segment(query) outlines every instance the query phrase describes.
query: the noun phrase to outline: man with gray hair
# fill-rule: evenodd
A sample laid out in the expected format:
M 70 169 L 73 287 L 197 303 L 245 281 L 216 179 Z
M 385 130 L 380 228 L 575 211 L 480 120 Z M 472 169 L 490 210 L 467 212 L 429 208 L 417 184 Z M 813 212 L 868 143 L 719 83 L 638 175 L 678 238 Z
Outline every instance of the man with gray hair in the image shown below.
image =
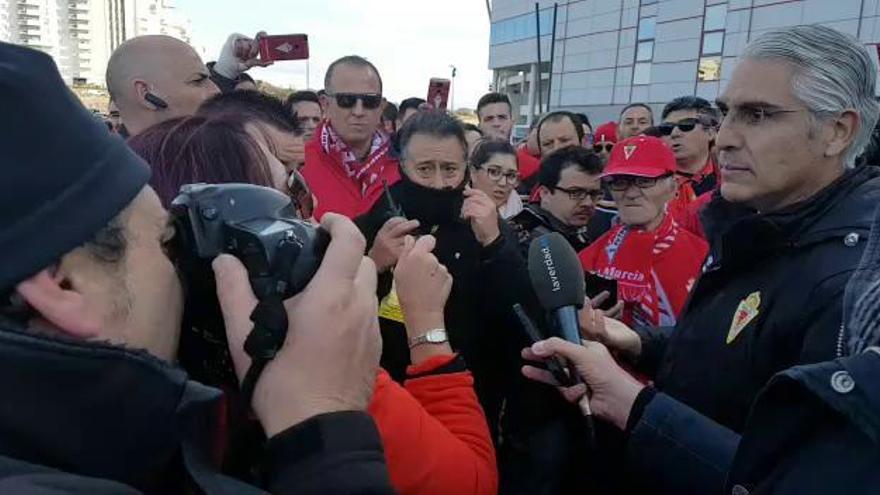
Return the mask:
M 880 198 L 880 171 L 871 166 L 853 167 L 871 137 L 880 109 L 874 98 L 877 71 L 867 50 L 854 38 L 823 26 L 796 26 L 762 34 L 746 47 L 727 87 L 716 102 L 724 116 L 717 135 L 721 176 L 720 195 L 702 213 L 710 250 L 699 279 L 675 329 L 629 328 L 589 308 L 580 314 L 584 333 L 602 344 L 590 343 L 590 366 L 579 370 L 592 390 L 593 412 L 627 432 L 628 465 L 652 492 L 704 493 L 730 458 L 695 457 L 696 447 L 715 442 L 714 452 L 732 452 L 729 446 L 744 429 L 749 410 L 758 393 L 774 374 L 794 366 L 840 358 L 848 338 L 843 322 L 842 300 L 846 284 L 858 266 L 871 226 L 872 214 Z M 614 365 L 604 347 L 608 346 L 654 380 L 654 385 L 645 387 Z M 725 428 L 729 434 L 710 437 L 693 421 L 693 412 Z M 555 353 L 561 343 L 551 342 L 538 346 L 538 358 Z M 834 391 L 842 395 L 853 389 L 842 382 Z M 548 379 L 542 372 L 526 370 L 528 377 Z

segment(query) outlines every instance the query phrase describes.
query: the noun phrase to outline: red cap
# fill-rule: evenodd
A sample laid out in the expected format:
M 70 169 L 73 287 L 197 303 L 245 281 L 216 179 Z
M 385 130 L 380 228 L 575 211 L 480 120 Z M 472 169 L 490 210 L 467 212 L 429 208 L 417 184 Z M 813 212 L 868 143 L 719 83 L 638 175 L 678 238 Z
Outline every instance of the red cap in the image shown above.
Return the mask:
M 594 143 L 605 142 L 617 143 L 617 123 L 613 122 L 608 122 L 596 128 L 593 134 L 594 139 L 593 140 Z
M 653 178 L 673 174 L 676 170 L 676 160 L 673 152 L 661 139 L 647 136 L 636 136 L 623 140 L 615 145 L 611 153 L 602 176 L 627 175 Z

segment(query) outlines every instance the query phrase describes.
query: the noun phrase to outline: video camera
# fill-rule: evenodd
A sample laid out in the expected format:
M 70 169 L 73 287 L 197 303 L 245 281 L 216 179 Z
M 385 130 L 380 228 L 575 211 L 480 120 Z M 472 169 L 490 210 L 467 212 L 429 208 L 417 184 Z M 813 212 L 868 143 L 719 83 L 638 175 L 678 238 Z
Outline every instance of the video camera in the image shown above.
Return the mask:
M 237 383 L 227 345 L 223 320 L 216 294 L 215 281 L 211 263 L 216 256 L 226 253 L 237 257 L 246 267 L 253 290 L 259 301 L 272 299 L 282 301 L 302 291 L 317 271 L 330 240 L 326 232 L 298 218 L 296 207 L 287 196 L 273 189 L 247 184 L 192 184 L 182 186 L 170 209 L 177 232 L 171 253 L 186 288 L 187 293 L 179 355 L 181 364 L 193 378 L 209 385 L 235 387 Z

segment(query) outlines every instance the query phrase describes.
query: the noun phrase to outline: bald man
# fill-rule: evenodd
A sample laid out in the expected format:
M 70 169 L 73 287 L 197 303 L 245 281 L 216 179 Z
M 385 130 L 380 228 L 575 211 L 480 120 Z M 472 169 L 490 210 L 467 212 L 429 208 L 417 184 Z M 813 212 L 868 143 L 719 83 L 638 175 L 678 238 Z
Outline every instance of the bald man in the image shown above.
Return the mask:
M 176 117 L 194 114 L 202 102 L 220 92 L 209 78 L 209 71 L 193 48 L 178 39 L 162 35 L 148 35 L 134 38 L 120 45 L 113 53 L 109 61 L 106 76 L 108 89 L 119 110 L 120 116 L 130 134 L 135 135 L 153 125 Z

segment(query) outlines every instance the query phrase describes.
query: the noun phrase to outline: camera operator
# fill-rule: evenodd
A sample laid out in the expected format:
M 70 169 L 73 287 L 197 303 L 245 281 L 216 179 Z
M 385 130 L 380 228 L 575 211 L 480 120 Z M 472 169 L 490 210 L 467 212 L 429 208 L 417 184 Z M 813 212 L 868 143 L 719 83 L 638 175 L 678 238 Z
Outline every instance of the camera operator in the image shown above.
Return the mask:
M 657 389 L 734 432 L 743 432 L 748 411 L 758 393 L 773 375 L 793 366 L 841 357 L 841 342 L 846 340 L 841 301 L 845 285 L 857 267 L 871 223 L 871 214 L 880 196 L 880 174 L 875 167 L 852 168 L 867 143 L 880 111 L 874 97 L 876 75 L 870 55 L 857 41 L 828 27 L 798 26 L 765 33 L 748 44 L 718 104 L 725 116 L 717 136 L 722 177 L 721 195 L 706 206 L 703 216 L 711 248 L 702 273 L 674 329 L 639 328 L 634 331 L 618 322 L 605 322 L 589 309 L 583 312 L 582 324 L 589 335 L 630 359 L 642 371 L 653 377 Z M 668 437 L 688 436 L 688 429 L 676 430 L 675 412 L 664 402 L 639 393 L 639 400 L 618 425 L 627 425 L 629 464 L 657 487 L 685 482 L 663 462 L 680 454 L 668 442 Z M 707 466 L 695 466 L 690 477 L 697 482 Z
M 450 351 L 434 359 L 423 360 L 426 351 L 447 349 L 428 342 L 406 351 L 413 366 L 400 372 L 407 378 L 403 388 L 382 370 L 376 376 L 375 390 L 368 411 L 375 420 L 382 439 L 390 477 L 396 490 L 401 494 L 494 493 L 497 485 L 494 452 L 485 420 L 474 393 L 472 376 Z M 182 184 L 204 182 L 212 183 L 243 182 L 272 187 L 270 168 L 281 168 L 274 156 L 242 127 L 240 119 L 228 115 L 210 120 L 197 116 L 156 125 L 129 141 L 129 145 L 149 162 L 155 172 L 151 180 L 164 204 L 169 205 Z M 226 461 L 229 470 L 246 478 L 255 460 L 261 440 L 259 431 L 251 435 L 248 423 L 244 425 L 230 407 L 228 434 L 232 440 Z M 442 313 L 446 298 L 434 303 L 443 286 L 428 290 L 432 297 L 409 296 L 410 288 L 418 291 L 431 286 L 426 279 L 420 281 L 423 287 L 410 283 L 399 291 L 402 300 L 410 301 L 406 317 L 413 320 L 406 328 L 420 328 L 420 322 L 434 322 L 432 329 L 444 328 L 443 322 L 431 318 Z M 222 387 L 234 398 L 239 391 L 232 377 L 216 370 L 217 366 L 203 366 L 198 354 L 182 356 L 184 367 L 199 380 L 210 385 Z M 203 330 L 221 324 L 200 314 L 191 324 Z M 404 271 L 395 274 L 409 280 Z
M 0 183 L 0 251 L 5 254 L 0 270 L 0 374 L 6 407 L 0 409 L 0 491 L 11 493 L 263 493 L 217 472 L 211 462 L 220 391 L 189 380 L 175 365 L 184 295 L 174 267 L 163 249 L 173 235 L 166 212 L 148 183 L 149 169 L 121 141 L 108 135 L 66 88 L 49 55 L 0 42 L 0 81 L 6 89 L 1 98 L 3 110 L 19 124 L 3 133 L 2 158 L 6 178 Z M 285 302 L 291 340 L 266 367 L 256 384 L 252 408 L 269 438 L 264 466 L 268 487 L 275 493 L 391 493 L 377 430 L 365 411 L 371 396 L 381 346 L 375 313 L 375 266 L 362 256 L 364 239 L 346 218 L 330 215 L 322 223 L 332 239 L 317 274 L 302 293 Z M 230 351 L 239 377 L 249 364 L 241 345 L 253 326 L 249 318 L 255 302 L 244 267 L 234 258 L 222 256 L 214 262 Z M 36 136 L 55 136 L 52 147 L 23 146 Z M 66 119 L 41 118 L 61 113 Z

